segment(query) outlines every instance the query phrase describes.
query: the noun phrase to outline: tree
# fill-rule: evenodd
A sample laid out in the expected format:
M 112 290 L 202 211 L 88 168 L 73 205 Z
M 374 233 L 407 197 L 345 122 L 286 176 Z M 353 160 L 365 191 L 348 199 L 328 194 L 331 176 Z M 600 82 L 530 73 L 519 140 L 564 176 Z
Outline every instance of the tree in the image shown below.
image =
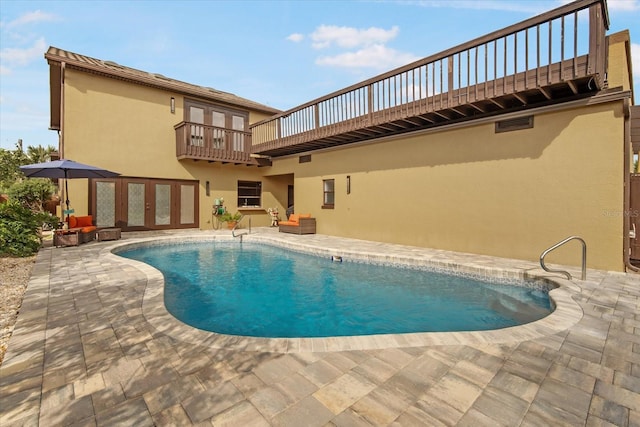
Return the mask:
M 32 146 L 28 146 L 27 151 L 27 156 L 30 163 L 41 163 L 51 161 L 51 154 L 57 151 L 54 146 L 43 147 L 39 145 L 36 147 Z
M 25 179 L 24 174 L 20 171 L 19 167 L 26 164 L 50 161 L 52 153 L 56 152 L 55 148 L 51 146 L 45 148 L 41 146 L 28 146 L 26 155 L 23 149 L 22 140 L 18 140 L 14 150 L 9 150 L 0 148 L 0 193 L 7 193 L 10 187 L 17 182 Z
M 28 146 L 26 155 L 23 149 L 22 140 L 18 140 L 15 150 L 0 149 L 0 192 L 9 194 L 9 201 L 0 205 L 0 255 L 21 256 L 28 256 L 38 251 L 41 243 L 41 228 L 57 228 L 59 224 L 59 218 L 44 211 L 43 204 L 50 199 L 56 188 L 50 179 L 27 179 L 18 167 L 32 163 L 39 163 L 49 161 L 52 153 L 56 151 L 54 147 Z
M 24 174 L 20 171 L 19 167 L 28 163 L 28 159 L 22 150 L 21 141 L 18 142 L 15 150 L 8 150 L 0 148 L 0 192 L 6 192 L 11 185 L 24 178 Z

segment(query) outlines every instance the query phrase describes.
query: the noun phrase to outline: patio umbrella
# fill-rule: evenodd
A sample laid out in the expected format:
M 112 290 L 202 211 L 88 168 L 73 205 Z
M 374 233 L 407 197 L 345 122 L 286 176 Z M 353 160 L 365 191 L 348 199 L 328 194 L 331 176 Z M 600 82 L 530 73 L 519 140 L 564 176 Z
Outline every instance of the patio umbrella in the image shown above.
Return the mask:
M 66 159 L 34 164 L 19 167 L 26 177 L 54 178 L 61 178 L 65 179 L 66 210 L 69 211 L 68 179 L 79 178 L 112 178 L 120 175 L 120 174 L 97 167 L 79 163 Z

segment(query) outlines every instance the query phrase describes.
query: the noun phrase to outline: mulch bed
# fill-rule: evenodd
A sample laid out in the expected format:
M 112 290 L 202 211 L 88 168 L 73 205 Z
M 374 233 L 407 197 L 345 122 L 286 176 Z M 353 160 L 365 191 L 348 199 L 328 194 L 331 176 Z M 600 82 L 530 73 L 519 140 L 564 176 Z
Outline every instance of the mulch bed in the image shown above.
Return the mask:
M 32 256 L 23 258 L 0 257 L 0 365 L 1 365 L 20 310 L 29 279 L 36 257 Z

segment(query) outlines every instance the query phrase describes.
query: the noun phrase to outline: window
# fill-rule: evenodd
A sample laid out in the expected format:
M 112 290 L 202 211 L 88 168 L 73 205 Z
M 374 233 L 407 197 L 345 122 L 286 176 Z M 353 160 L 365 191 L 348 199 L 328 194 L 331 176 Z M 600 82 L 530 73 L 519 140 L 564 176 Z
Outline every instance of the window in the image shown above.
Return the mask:
M 225 144 L 224 143 L 224 130 L 221 128 L 225 128 L 225 114 L 214 110 L 211 117 L 212 119 L 212 125 L 214 126 L 213 133 L 213 148 L 223 149 Z
M 238 196 L 237 207 L 261 207 L 261 181 L 238 181 L 238 191 L 237 189 Z
M 190 144 L 196 146 L 204 146 L 203 134 L 204 135 L 204 126 L 191 125 L 191 139 Z M 204 124 L 204 109 L 191 106 L 189 110 L 190 118 L 191 122 L 200 124 Z
M 322 209 L 334 209 L 335 193 L 335 179 L 328 179 L 323 181 L 323 204 Z
M 244 142 L 244 136 L 245 124 L 245 120 L 243 116 L 232 115 L 232 129 L 239 132 L 233 132 L 233 151 L 245 151 Z

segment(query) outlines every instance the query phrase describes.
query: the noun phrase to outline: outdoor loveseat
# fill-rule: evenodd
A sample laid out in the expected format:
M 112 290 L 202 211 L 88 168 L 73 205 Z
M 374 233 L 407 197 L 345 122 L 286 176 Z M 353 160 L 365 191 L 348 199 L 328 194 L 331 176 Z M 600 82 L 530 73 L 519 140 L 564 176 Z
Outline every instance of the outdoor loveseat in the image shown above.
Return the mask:
M 311 214 L 290 214 L 288 221 L 279 221 L 279 232 L 291 233 L 296 234 L 316 234 L 316 219 L 311 217 Z
M 97 227 L 93 223 L 92 215 L 82 216 L 77 217 L 72 215 L 68 217 L 68 228 L 63 230 L 57 230 L 54 235 L 54 246 L 75 246 L 79 244 L 85 243 L 95 240 Z

